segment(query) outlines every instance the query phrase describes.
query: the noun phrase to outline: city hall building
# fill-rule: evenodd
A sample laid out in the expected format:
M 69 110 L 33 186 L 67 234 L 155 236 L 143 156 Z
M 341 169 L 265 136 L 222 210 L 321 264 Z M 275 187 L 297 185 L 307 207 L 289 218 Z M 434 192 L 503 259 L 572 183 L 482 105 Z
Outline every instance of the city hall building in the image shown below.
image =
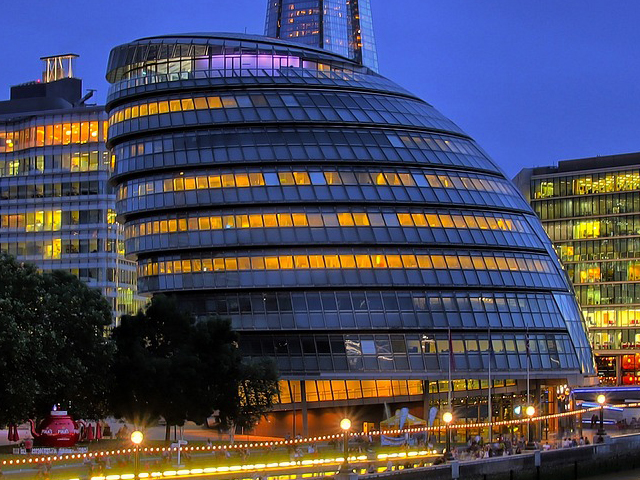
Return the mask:
M 108 63 L 108 144 L 116 157 L 112 181 L 117 191 L 117 217 L 125 224 L 126 253 L 137 260 L 140 292 L 172 294 L 199 317 L 214 315 L 229 318 L 241 335 L 241 348 L 248 357 L 274 357 L 282 377 L 279 404 L 270 418 L 269 432 L 333 433 L 347 408 L 360 421 L 382 421 L 384 406 L 409 406 L 413 413 L 426 419 L 430 405 L 442 405 L 447 396 L 449 367 L 454 381 L 454 411 L 458 418 L 485 418 L 489 362 L 494 375 L 494 418 L 505 418 L 522 399 L 529 365 L 533 395 L 541 411 L 555 411 L 554 384 L 583 384 L 595 375 L 593 357 L 573 291 L 544 230 L 521 193 L 466 133 L 426 102 L 354 60 L 325 50 L 262 36 L 211 33 L 147 37 L 113 48 Z
M 601 383 L 612 385 L 640 385 L 640 153 L 625 154 L 561 161 L 555 166 L 523 169 L 514 180 L 528 199 L 554 244 L 569 277 L 573 284 L 587 323 L 596 360 L 598 375 Z
M 11 87 L 10 100 L 0 101 L 0 250 L 15 256 L 19 260 L 35 264 L 41 271 L 64 270 L 77 276 L 91 287 L 99 289 L 111 304 L 115 324 L 121 314 L 134 314 L 143 301 L 136 293 L 136 263 L 124 258 L 123 229 L 115 220 L 115 194 L 108 182 L 112 161 L 104 142 L 107 134 L 107 119 L 104 107 L 87 104 L 91 95 L 83 95 L 82 80 L 74 77 L 73 66 L 76 54 L 42 58 L 45 65 L 42 79 Z

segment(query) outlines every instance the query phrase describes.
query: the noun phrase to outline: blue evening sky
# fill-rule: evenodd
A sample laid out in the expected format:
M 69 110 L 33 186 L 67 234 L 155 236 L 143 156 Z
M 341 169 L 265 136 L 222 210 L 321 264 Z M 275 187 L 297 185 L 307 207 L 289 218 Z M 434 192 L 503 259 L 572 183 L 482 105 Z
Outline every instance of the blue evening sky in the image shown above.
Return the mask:
M 640 43 L 640 3 L 636 0 L 528 0 L 372 0 L 381 72 L 432 104 L 472 135 L 511 177 L 523 167 L 551 164 L 562 159 L 640 151 L 640 65 L 638 50 Z M 8 98 L 10 85 L 36 79 L 40 76 L 40 56 L 72 52 L 80 54 L 77 73 L 85 82 L 85 88 L 97 88 L 97 101 L 104 102 L 107 88 L 104 72 L 110 47 L 144 36 L 169 33 L 217 31 L 262 33 L 267 0 L 160 0 L 62 1 L 3 1 L 0 16 L 0 44 L 4 45 L 0 73 L 0 99 Z

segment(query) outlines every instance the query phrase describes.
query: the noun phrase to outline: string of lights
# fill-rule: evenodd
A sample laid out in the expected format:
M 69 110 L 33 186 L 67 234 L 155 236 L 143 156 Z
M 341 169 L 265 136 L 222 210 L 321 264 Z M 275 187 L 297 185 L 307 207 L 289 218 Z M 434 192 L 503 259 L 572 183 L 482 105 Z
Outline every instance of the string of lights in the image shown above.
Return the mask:
M 182 452 L 198 453 L 199 452 L 232 451 L 261 448 L 269 448 L 316 443 L 337 440 L 343 438 L 343 433 L 317 436 L 296 439 L 228 444 L 202 446 L 181 446 Z M 35 464 L 46 462 L 57 462 L 73 460 L 81 461 L 85 459 L 99 458 L 107 456 L 130 455 L 134 452 L 135 448 L 121 448 L 109 450 L 71 454 L 47 456 L 38 455 L 27 458 L 17 458 L 2 461 L 2 465 L 12 465 Z M 601 407 L 589 407 L 558 413 L 526 418 L 521 418 L 492 422 L 486 422 L 451 424 L 449 429 L 487 428 L 494 426 L 506 426 L 524 423 L 534 423 L 559 418 L 579 415 L 599 410 Z M 383 435 L 388 436 L 427 432 L 435 432 L 447 429 L 445 424 L 436 426 L 370 431 L 372 432 L 352 432 L 348 435 L 352 437 L 366 436 L 377 437 Z M 179 448 L 163 447 L 141 447 L 139 451 L 143 454 L 155 454 L 165 452 L 177 452 Z M 633 403 L 609 405 L 613 408 L 635 408 L 640 407 L 640 402 Z

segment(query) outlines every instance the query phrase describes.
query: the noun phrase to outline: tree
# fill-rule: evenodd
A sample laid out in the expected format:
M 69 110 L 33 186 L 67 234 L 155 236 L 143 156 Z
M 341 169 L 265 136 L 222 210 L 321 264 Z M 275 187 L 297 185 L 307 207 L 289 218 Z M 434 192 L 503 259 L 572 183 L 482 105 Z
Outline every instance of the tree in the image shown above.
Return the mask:
M 133 317 L 123 317 L 120 326 L 114 330 L 113 337 L 117 350 L 113 373 L 116 382 L 111 398 L 114 413 L 140 425 L 148 424 L 163 416 L 166 423 L 166 440 L 169 440 L 171 426 L 184 424 L 187 419 L 201 425 L 216 409 L 224 426 L 239 424 L 250 427 L 271 408 L 277 389 L 277 373 L 272 362 L 266 361 L 255 364 L 244 363 L 237 345 L 237 336 L 228 320 L 213 318 L 197 321 L 180 307 L 174 298 L 155 295 L 146 310 Z
M 33 265 L 20 263 L 7 254 L 0 253 L 0 363 L 0 424 L 21 422 L 31 417 L 46 415 L 54 404 L 59 403 L 65 408 L 71 407 L 72 414 L 80 418 L 100 418 L 108 412 L 106 399 L 110 384 L 110 367 L 114 350 L 105 335 L 105 329 L 111 322 L 111 311 L 109 303 L 98 291 L 90 288 L 74 276 L 64 272 L 40 273 Z

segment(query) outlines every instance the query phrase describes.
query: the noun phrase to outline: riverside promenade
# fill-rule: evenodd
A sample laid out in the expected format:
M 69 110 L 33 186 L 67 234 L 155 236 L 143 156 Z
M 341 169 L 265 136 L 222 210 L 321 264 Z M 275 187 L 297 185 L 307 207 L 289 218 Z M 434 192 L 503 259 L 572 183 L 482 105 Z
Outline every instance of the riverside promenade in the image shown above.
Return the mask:
M 605 443 L 571 448 L 545 451 L 527 452 L 523 454 L 460 462 L 456 461 L 447 464 L 415 469 L 381 473 L 371 476 L 383 480 L 447 480 L 452 479 L 479 480 L 568 480 L 586 478 L 597 480 L 640 479 L 640 433 L 605 438 Z

